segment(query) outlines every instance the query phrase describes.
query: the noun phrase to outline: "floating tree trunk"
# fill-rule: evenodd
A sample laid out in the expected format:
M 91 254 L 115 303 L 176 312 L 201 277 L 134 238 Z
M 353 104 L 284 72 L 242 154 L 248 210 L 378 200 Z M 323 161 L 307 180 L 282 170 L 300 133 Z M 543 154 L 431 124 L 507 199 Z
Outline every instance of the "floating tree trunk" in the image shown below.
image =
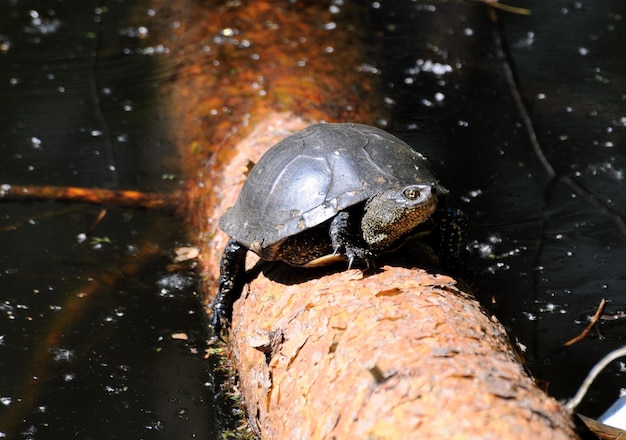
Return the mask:
M 383 263 L 377 273 L 365 277 L 360 271 L 308 272 L 277 264 L 259 266 L 240 300 L 235 304 L 230 345 L 232 362 L 237 370 L 251 426 L 261 438 L 572 438 L 576 436 L 570 417 L 557 402 L 535 387 L 497 320 L 487 314 L 457 280 L 433 272 L 428 253 L 417 248 L 409 258 Z M 217 228 L 218 217 L 233 203 L 245 178 L 245 170 L 276 142 L 311 123 L 322 121 L 375 123 L 382 113 L 375 77 L 363 62 L 359 16 L 364 11 L 348 3 L 338 12 L 319 2 L 181 2 L 171 43 L 182 53 L 177 81 L 170 83 L 171 113 L 181 117 L 174 120 L 188 174 L 196 178 L 189 195 L 194 202 L 191 219 L 200 241 L 202 275 L 208 303 L 215 296 L 220 254 L 228 238 Z

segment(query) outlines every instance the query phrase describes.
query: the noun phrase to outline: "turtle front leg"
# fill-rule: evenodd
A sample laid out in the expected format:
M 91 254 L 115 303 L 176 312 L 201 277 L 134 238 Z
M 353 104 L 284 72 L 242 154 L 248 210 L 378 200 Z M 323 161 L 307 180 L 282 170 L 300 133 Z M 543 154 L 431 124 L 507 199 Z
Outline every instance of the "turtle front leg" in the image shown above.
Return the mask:
M 329 233 L 332 245 L 334 255 L 344 255 L 348 261 L 348 269 L 350 269 L 355 261 L 360 261 L 365 263 L 369 269 L 373 265 L 374 255 L 363 239 L 360 227 L 360 217 L 350 210 L 345 210 L 339 212 L 333 219 L 330 224 Z
M 234 239 L 229 239 L 224 250 L 221 260 L 220 265 L 219 288 L 211 307 L 212 309 L 211 324 L 217 337 L 222 339 L 222 331 L 229 327 L 232 317 L 233 307 L 234 303 L 240 296 L 243 288 L 245 276 L 245 257 L 248 249 Z

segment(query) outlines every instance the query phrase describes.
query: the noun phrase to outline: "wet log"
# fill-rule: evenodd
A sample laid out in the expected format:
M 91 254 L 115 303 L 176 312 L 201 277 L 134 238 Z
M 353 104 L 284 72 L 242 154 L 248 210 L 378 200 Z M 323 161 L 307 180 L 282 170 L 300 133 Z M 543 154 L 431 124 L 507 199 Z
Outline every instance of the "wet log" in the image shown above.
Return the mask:
M 235 303 L 229 350 L 236 368 L 251 427 L 259 437 L 269 439 L 368 438 L 576 438 L 570 415 L 532 382 L 499 322 L 487 314 L 462 284 L 419 263 L 424 252 L 416 248 L 416 258 L 381 264 L 379 272 L 364 276 L 360 270 L 320 272 L 296 270 L 281 264 L 261 265 L 255 269 L 241 299 Z M 190 55 L 180 61 L 178 80 L 169 86 L 171 113 L 182 116 L 175 122 L 187 173 L 196 179 L 189 192 L 194 201 L 190 217 L 201 250 L 200 264 L 208 304 L 215 294 L 220 255 L 228 238 L 217 227 L 219 216 L 234 202 L 249 166 L 276 142 L 311 123 L 321 121 L 374 123 L 380 114 L 373 78 L 363 74 L 358 42 L 358 24 L 347 25 L 320 2 L 219 2 L 209 7 L 186 3 L 173 39 Z M 228 41 L 236 31 L 236 42 L 247 41 L 255 56 L 234 44 L 213 44 L 209 50 L 197 51 L 204 41 Z M 190 19 L 203 23 L 191 30 Z M 327 23 L 337 24 L 330 33 Z M 248 267 L 256 263 L 251 255 Z
M 385 265 L 375 274 L 365 275 L 359 269 L 324 273 L 295 269 L 279 264 L 262 265 L 235 306 L 231 334 L 232 359 L 237 370 L 251 425 L 261 438 L 450 438 L 455 436 L 489 438 L 576 438 L 571 420 L 560 404 L 540 390 L 526 373 L 502 326 L 495 317 L 489 316 L 460 283 L 450 277 L 426 271 L 402 261 L 399 265 Z M 223 168 L 215 182 L 221 199 L 211 214 L 211 223 L 215 224 L 220 213 L 232 203 L 245 176 L 242 171 L 247 161 L 255 159 L 278 138 L 300 127 L 304 121 L 277 114 L 270 122 L 259 124 L 256 132 L 238 145 L 238 154 L 228 163 L 220 164 Z M 216 277 L 219 256 L 227 238 L 216 230 L 208 253 L 204 255 L 208 270 Z

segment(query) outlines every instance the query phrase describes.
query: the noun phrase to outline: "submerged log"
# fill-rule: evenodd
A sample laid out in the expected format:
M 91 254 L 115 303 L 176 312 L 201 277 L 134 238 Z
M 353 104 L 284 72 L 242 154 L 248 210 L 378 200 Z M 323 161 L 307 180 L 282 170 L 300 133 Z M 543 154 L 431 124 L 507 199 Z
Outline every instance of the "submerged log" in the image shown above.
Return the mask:
M 388 261 L 376 274 L 365 276 L 359 270 L 301 271 L 280 264 L 260 265 L 234 308 L 230 349 L 252 428 L 261 438 L 576 438 L 571 418 L 556 401 L 542 392 L 528 375 L 498 320 L 488 316 L 462 284 L 421 264 L 430 259 L 418 248 L 408 261 Z M 380 114 L 381 100 L 377 100 L 375 78 L 364 69 L 357 20 L 346 24 L 344 14 L 355 7 L 348 2 L 337 15 L 320 2 L 182 2 L 184 14 L 169 31 L 182 56 L 177 80 L 170 85 L 171 112 L 182 116 L 174 120 L 187 170 L 196 180 L 189 193 L 194 201 L 190 215 L 201 251 L 200 264 L 208 304 L 215 294 L 220 255 L 228 238 L 217 227 L 219 216 L 232 205 L 245 178 L 245 170 L 276 142 L 315 121 L 374 123 Z

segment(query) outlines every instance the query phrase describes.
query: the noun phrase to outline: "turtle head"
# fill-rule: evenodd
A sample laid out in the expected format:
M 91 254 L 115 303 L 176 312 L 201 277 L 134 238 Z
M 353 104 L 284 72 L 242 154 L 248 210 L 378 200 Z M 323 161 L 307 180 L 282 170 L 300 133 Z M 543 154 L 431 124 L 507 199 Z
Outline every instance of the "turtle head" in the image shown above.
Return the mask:
M 361 223 L 363 238 L 372 250 L 379 252 L 386 250 L 402 237 L 430 218 L 437 206 L 437 195 L 434 185 L 415 184 L 397 188 L 389 189 L 369 199 L 366 203 Z

